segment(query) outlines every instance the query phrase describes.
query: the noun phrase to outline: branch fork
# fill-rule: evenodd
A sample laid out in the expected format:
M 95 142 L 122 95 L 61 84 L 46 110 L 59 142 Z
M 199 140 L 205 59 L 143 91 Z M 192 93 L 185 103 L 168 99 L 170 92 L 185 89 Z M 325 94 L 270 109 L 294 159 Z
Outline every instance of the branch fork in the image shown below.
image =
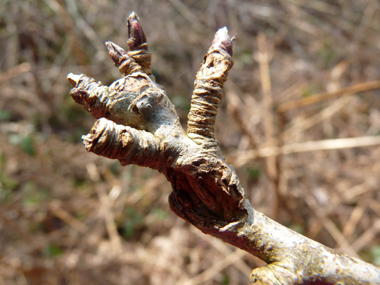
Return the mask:
M 250 284 L 380 284 L 380 268 L 364 262 L 338 253 L 282 226 L 254 210 L 246 198 L 242 187 L 233 167 L 225 162 L 215 136 L 214 127 L 219 106 L 223 96 L 223 87 L 233 63 L 232 56 L 232 49 L 235 37 L 229 37 L 227 28 L 222 28 L 217 32 L 196 76 L 188 120 L 187 133 L 182 129 L 174 106 L 166 95 L 164 89 L 156 83 L 151 71 L 151 57 L 145 35 L 136 14 L 132 12 L 127 21 L 129 36 L 127 41 L 128 51 L 111 42 L 105 43 L 111 58 L 123 77 L 107 87 L 85 75 L 75 75 L 70 73 L 67 77 L 72 86 L 71 96 L 97 119 L 89 134 L 82 136 L 86 150 L 111 159 L 118 159 L 122 165 L 134 164 L 155 169 L 164 174 L 174 190 L 169 197 L 170 207 L 178 216 L 191 223 L 205 233 L 217 237 L 258 257 L 267 262 L 267 266 L 253 270 Z

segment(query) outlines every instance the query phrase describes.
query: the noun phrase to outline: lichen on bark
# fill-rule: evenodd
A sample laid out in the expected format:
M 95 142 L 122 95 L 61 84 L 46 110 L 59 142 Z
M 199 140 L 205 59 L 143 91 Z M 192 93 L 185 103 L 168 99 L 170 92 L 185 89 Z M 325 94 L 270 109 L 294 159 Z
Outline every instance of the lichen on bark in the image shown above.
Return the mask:
M 151 69 L 151 57 L 143 30 L 136 14 L 132 13 L 127 21 L 129 36 L 127 43 L 128 51 L 111 42 L 106 43 L 110 56 L 123 77 L 107 87 L 84 75 L 68 74 L 68 80 L 72 85 L 71 96 L 98 120 L 88 135 L 83 136 L 85 147 L 88 151 L 113 159 L 118 159 L 122 165 L 134 164 L 155 169 L 164 174 L 174 190 L 169 197 L 170 208 L 180 217 L 191 223 L 205 233 L 217 237 L 258 257 L 267 262 L 267 266 L 254 269 L 251 276 L 251 284 L 380 284 L 380 268 L 375 266 L 336 252 L 281 225 L 254 210 L 245 196 L 244 191 L 233 167 L 225 162 L 214 133 L 214 126 L 219 106 L 223 96 L 223 88 L 229 71 L 233 64 L 232 49 L 235 37 L 230 37 L 226 27 L 217 32 L 196 76 L 188 121 L 187 133 L 182 129 L 174 106 L 167 97 L 163 88 L 155 82 Z

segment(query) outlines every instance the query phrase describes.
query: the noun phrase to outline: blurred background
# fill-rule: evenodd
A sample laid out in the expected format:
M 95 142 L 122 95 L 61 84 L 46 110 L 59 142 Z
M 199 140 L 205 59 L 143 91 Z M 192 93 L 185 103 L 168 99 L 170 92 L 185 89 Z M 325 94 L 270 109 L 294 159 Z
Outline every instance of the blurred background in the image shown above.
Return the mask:
M 238 34 L 234 49 L 234 66 L 230 73 L 217 122 L 217 136 L 228 162 L 235 166 L 247 196 L 256 209 L 285 225 L 332 248 L 380 265 L 380 20 L 380 3 L 375 0 L 275 0 L 217 0 L 199 1 L 177 0 L 162 1 L 94 0 L 1 0 L 0 8 L 0 284 L 247 284 L 251 269 L 264 265 L 261 261 L 199 231 L 170 212 L 167 200 L 171 187 L 164 177 L 154 170 L 133 166 L 121 167 L 118 162 L 87 153 L 80 138 L 89 131 L 95 120 L 69 97 L 70 84 L 65 80 L 68 73 L 84 73 L 108 85 L 121 76 L 109 58 L 104 42 L 109 40 L 126 48 L 127 34 L 126 19 L 133 10 L 139 15 L 153 58 L 153 73 L 177 108 L 181 121 L 185 127 L 195 75 L 217 29 L 227 25 L 231 34 Z

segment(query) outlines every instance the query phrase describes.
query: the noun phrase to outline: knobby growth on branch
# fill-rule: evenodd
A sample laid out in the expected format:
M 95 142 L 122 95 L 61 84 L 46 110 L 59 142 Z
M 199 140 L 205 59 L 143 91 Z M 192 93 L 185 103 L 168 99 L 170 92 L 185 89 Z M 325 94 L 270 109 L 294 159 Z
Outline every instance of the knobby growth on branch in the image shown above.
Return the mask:
M 223 96 L 223 87 L 233 63 L 232 56 L 232 48 L 235 38 L 228 35 L 227 28 L 222 28 L 217 32 L 196 76 L 186 133 L 181 126 L 174 106 L 166 95 L 164 89 L 156 83 L 151 71 L 151 57 L 145 35 L 136 14 L 132 12 L 127 21 L 129 36 L 127 43 L 128 51 L 111 42 L 105 43 L 111 58 L 123 77 L 107 87 L 84 75 L 69 74 L 68 79 L 73 87 L 70 93 L 73 99 L 98 119 L 88 135 L 83 136 L 85 147 L 90 152 L 113 159 L 118 159 L 122 165 L 134 164 L 155 169 L 164 174 L 174 189 L 169 198 L 170 207 L 177 215 L 192 224 L 203 232 L 219 238 L 258 257 L 266 262 L 266 266 L 254 269 L 251 275 L 251 284 L 380 284 L 380 268 L 357 259 L 338 253 L 279 224 L 253 209 L 246 196 L 233 167 L 225 162 L 214 134 L 214 126 L 219 106 Z

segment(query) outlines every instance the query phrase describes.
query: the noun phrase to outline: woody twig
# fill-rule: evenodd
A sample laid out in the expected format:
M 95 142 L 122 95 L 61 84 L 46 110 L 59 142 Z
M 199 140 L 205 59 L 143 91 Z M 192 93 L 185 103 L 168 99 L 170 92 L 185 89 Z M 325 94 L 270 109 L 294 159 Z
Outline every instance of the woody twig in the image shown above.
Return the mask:
M 156 84 L 151 74 L 151 57 L 143 30 L 136 14 L 132 13 L 128 20 L 129 38 L 127 42 L 129 52 L 111 42 L 106 43 L 111 58 L 123 77 L 107 87 L 84 75 L 69 74 L 68 79 L 72 85 L 71 96 L 98 120 L 88 135 L 83 137 L 85 146 L 87 150 L 112 159 L 118 159 L 122 165 L 135 164 L 153 168 L 163 173 L 174 189 L 169 198 L 170 207 L 178 215 L 205 233 L 219 238 L 264 260 L 269 265 L 253 270 L 251 277 L 251 284 L 315 284 L 339 284 L 357 284 L 359 279 L 362 285 L 380 281 L 380 269 L 368 263 L 340 254 L 282 226 L 253 209 L 248 200 L 233 167 L 225 162 L 215 136 L 214 129 L 218 108 L 223 96 L 223 87 L 232 64 L 232 48 L 235 37 L 230 37 L 226 28 L 219 30 L 197 73 L 188 121 L 188 129 L 187 133 L 182 129 L 173 104 L 169 100 L 162 87 Z

